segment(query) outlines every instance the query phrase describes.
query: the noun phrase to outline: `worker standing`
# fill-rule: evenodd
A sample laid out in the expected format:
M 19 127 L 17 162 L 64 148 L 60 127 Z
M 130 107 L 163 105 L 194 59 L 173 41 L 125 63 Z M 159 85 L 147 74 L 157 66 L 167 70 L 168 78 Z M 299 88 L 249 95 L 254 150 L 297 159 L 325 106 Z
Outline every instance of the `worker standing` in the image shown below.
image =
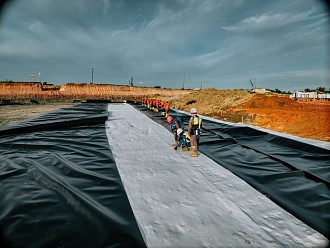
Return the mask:
M 202 125 L 202 119 L 197 115 L 197 111 L 196 108 L 192 108 L 190 112 L 191 116 L 191 117 L 189 121 L 188 132 L 190 136 L 191 147 L 192 153 L 189 155 L 192 157 L 197 157 L 198 155 L 198 151 L 199 139 L 201 131 Z

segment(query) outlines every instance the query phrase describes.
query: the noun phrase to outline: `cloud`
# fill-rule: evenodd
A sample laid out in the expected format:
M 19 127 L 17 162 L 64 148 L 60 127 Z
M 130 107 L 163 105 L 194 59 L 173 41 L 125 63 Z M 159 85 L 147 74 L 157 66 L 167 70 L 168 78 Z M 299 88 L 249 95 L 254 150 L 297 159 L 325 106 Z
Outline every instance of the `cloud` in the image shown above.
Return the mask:
M 143 82 L 150 86 L 154 82 L 162 82 L 161 87 L 180 87 L 185 73 L 187 82 L 191 81 L 191 87 L 199 87 L 200 81 L 209 82 L 208 87 L 227 87 L 218 83 L 228 79 L 228 87 L 244 85 L 247 79 L 258 77 L 266 81 L 273 73 L 287 77 L 292 75 L 281 74 L 280 71 L 306 71 L 324 68 L 326 59 L 325 50 L 329 33 L 327 29 L 327 15 L 317 5 L 304 1 L 296 1 L 290 6 L 286 1 L 266 2 L 257 5 L 251 0 L 223 1 L 214 0 L 138 1 L 118 0 L 86 1 L 17 0 L 17 4 L 13 4 L 8 9 L 0 29 L 0 75 L 10 75 L 12 80 L 33 71 L 41 71 L 44 79 L 50 82 L 61 83 L 68 81 L 80 81 L 85 82 L 90 80 L 90 68 L 95 67 L 94 80 L 101 83 L 120 82 L 133 76 L 135 82 Z M 324 78 L 322 73 L 314 78 Z
M 166 7 L 167 6 L 163 3 L 161 3 L 157 5 L 157 12 L 154 19 L 153 19 L 147 23 L 144 23 L 144 28 L 147 29 L 152 29 L 161 27 L 161 26 L 169 23 L 170 22 L 180 22 L 181 17 L 182 19 L 182 15 L 180 12 L 176 12 Z
M 230 26 L 222 28 L 229 31 L 238 32 L 259 32 L 263 31 L 282 27 L 286 25 L 304 20 L 310 16 L 313 11 L 314 10 L 310 10 L 305 12 L 299 13 L 278 13 L 274 14 L 270 13 L 264 13 L 254 16 L 246 18 L 241 21 L 235 25 Z

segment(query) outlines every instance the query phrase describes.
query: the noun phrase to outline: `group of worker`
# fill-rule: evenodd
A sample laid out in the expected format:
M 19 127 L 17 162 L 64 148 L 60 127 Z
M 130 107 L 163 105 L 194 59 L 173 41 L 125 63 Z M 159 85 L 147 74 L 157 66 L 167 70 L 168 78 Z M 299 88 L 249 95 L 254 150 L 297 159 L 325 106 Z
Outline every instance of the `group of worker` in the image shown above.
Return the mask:
M 171 145 L 175 150 L 180 149 L 183 151 L 193 151 L 190 155 L 192 157 L 198 157 L 198 152 L 199 140 L 201 132 L 202 125 L 202 121 L 201 117 L 197 115 L 197 111 L 196 108 L 191 108 L 190 113 L 191 117 L 188 124 L 188 129 L 186 132 L 184 124 L 180 118 L 170 115 L 169 112 L 170 107 L 169 103 L 162 100 L 151 98 L 153 99 L 146 98 L 142 98 L 142 104 L 152 110 L 156 112 L 161 112 L 161 115 L 166 117 L 166 120 L 169 125 L 172 132 L 174 136 L 175 142 Z
M 170 104 L 166 101 L 154 98 L 142 98 L 141 102 L 142 104 L 143 105 L 156 112 L 158 112 L 160 111 L 164 113 L 163 115 L 167 116 L 169 114 Z

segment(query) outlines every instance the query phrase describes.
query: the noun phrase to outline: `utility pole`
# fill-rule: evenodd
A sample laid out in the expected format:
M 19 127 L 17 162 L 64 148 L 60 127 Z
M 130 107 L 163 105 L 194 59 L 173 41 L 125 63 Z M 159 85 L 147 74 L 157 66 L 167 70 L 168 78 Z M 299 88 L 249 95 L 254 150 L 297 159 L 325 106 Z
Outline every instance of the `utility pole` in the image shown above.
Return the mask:
M 95 68 L 92 67 L 91 70 L 92 68 L 92 84 L 93 84 L 94 70 Z
M 134 86 L 133 83 L 133 77 L 130 77 L 129 82 L 129 86 Z
M 184 76 L 182 89 L 184 89 L 185 79 L 186 73 L 184 73 Z
M 201 80 L 200 89 L 202 89 L 202 82 Z

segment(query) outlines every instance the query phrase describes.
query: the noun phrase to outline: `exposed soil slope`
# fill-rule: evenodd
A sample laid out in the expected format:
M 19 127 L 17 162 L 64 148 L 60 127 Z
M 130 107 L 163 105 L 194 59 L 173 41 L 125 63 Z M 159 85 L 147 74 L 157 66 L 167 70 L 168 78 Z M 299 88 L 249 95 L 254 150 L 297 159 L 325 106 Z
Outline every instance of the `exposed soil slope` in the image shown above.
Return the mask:
M 2 83 L 0 86 L 0 99 L 43 99 L 47 101 L 59 100 L 64 101 L 75 99 L 126 99 L 139 100 L 143 97 L 154 97 L 168 100 L 171 104 L 172 108 L 188 111 L 193 107 L 197 108 L 200 114 L 227 121 L 234 122 L 241 122 L 258 126 L 273 130 L 291 134 L 302 137 L 326 141 L 330 141 L 330 101 L 322 101 L 318 100 L 310 101 L 296 101 L 290 98 L 286 95 L 268 94 L 268 95 L 252 93 L 244 90 L 225 90 L 207 89 L 196 91 L 188 90 L 148 88 L 108 85 L 78 84 L 65 84 L 64 86 L 52 87 L 45 86 L 38 83 Z M 18 107 L 18 114 L 1 105 L 0 117 L 2 125 L 21 119 L 20 114 L 29 113 L 32 111 L 19 111 L 29 107 Z M 37 105 L 32 107 L 35 114 L 38 108 Z
M 231 122 L 242 122 L 281 132 L 292 134 L 300 137 L 326 141 L 330 141 L 330 101 L 322 101 L 318 100 L 308 101 L 297 101 L 290 98 L 286 95 L 269 94 L 269 95 L 251 93 L 247 91 L 239 90 L 226 90 L 207 89 L 196 91 L 186 95 L 178 97 L 175 99 L 170 99 L 171 106 L 181 110 L 188 111 L 195 106 L 200 114 Z
M 125 86 L 106 84 L 97 84 L 75 83 L 68 83 L 61 86 L 44 85 L 37 82 L 4 82 L 0 84 L 0 100 L 24 100 L 28 99 L 43 100 L 57 100 L 61 101 L 66 100 L 106 99 L 119 100 L 138 100 L 144 97 L 152 97 L 156 95 L 167 97 L 171 97 L 175 95 L 189 94 L 190 90 L 173 89 L 142 87 Z

